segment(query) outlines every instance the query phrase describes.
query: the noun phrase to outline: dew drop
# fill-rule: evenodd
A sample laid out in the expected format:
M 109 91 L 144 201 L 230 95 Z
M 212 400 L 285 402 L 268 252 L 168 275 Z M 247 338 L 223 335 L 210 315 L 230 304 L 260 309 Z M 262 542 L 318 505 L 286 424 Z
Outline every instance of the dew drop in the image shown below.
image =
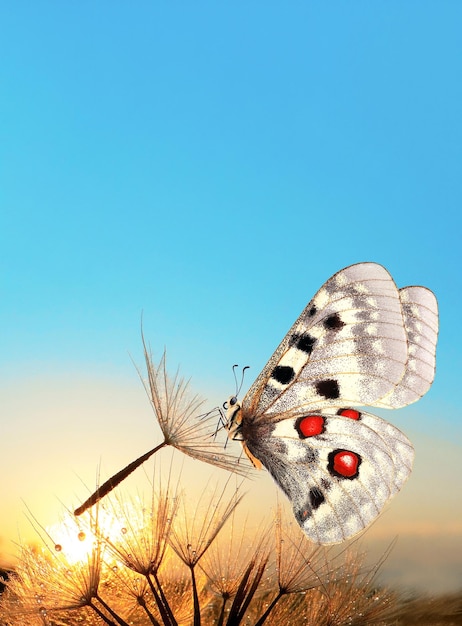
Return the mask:
M 46 617 L 47 615 L 47 609 L 45 607 L 41 607 L 39 610 L 39 612 L 42 617 Z
M 121 533 L 124 534 L 128 533 L 127 532 L 127 528 L 123 527 L 121 529 Z
M 55 544 L 56 545 L 54 547 L 55 551 L 59 552 L 63 549 L 62 548 L 61 544 Z
M 85 533 L 82 531 L 81 530 L 78 534 L 78 540 L 80 541 L 84 541 L 86 537 Z

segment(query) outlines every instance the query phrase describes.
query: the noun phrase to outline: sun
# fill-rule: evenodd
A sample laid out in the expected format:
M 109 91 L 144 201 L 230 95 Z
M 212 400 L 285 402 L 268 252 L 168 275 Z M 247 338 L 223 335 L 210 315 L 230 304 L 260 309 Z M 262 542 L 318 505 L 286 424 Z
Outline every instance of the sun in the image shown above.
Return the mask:
M 96 537 L 91 531 L 75 524 L 72 519 L 66 519 L 47 528 L 47 532 L 52 541 L 54 551 L 63 555 L 68 562 L 72 565 L 87 560 L 96 542 Z
M 102 537 L 111 541 L 115 540 L 125 529 L 115 515 L 100 508 L 96 519 L 89 516 L 87 519 L 83 520 L 70 514 L 57 524 L 47 527 L 46 531 L 51 542 L 51 546 L 54 551 L 61 554 L 72 565 L 87 561 Z

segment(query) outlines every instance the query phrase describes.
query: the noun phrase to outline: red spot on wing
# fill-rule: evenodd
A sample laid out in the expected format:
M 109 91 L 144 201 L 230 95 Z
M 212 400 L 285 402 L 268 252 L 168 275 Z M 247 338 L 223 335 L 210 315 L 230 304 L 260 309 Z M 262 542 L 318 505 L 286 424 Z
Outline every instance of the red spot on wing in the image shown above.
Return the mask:
M 357 454 L 350 451 L 340 451 L 334 454 L 333 458 L 332 469 L 339 475 L 347 478 L 351 478 L 357 475 L 360 460 Z
M 296 424 L 296 428 L 301 438 L 306 438 L 319 435 L 324 432 L 325 420 L 324 416 L 316 415 L 312 415 L 301 418 Z
M 346 408 L 348 409 L 342 409 L 338 411 L 338 415 L 346 417 L 351 419 L 358 420 L 359 420 L 361 416 L 360 412 L 354 409 L 350 409 Z

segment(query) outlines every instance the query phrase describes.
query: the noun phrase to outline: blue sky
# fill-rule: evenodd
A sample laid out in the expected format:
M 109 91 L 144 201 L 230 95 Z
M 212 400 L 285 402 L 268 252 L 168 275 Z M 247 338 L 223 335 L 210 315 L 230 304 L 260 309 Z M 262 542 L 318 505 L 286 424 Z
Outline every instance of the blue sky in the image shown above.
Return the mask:
M 100 458 L 110 471 L 144 450 L 152 418 L 139 407 L 146 402 L 129 354 L 141 365 L 140 321 L 151 344 L 159 353 L 167 346 L 173 368 L 178 364 L 214 405 L 233 392 L 232 363 L 250 364 L 249 384 L 310 298 L 331 274 L 350 263 L 368 260 L 385 264 L 399 285 L 424 284 L 438 296 L 441 318 L 437 377 L 430 393 L 416 406 L 386 416 L 412 435 L 445 445 L 461 445 L 461 413 L 457 398 L 462 349 L 459 327 L 461 269 L 462 7 L 458 2 L 259 2 L 249 3 L 81 2 L 74 4 L 42 1 L 5 3 L 0 7 L 0 264 L 0 369 L 3 400 L 1 453 L 19 479 L 2 499 L 11 503 L 22 497 L 36 506 L 35 498 L 67 497 L 64 481 L 76 483 L 75 473 L 91 484 Z M 446 483 L 441 497 L 446 504 L 454 496 Z M 31 466 L 39 484 L 29 494 Z M 46 458 L 48 473 L 39 474 Z M 64 484 L 52 483 L 58 473 Z

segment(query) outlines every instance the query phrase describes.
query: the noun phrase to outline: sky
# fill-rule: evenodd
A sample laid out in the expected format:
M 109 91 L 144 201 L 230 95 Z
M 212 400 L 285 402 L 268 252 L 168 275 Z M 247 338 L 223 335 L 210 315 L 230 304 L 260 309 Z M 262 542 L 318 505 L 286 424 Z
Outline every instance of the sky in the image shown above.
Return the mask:
M 399 286 L 422 283 L 437 294 L 441 322 L 435 383 L 419 404 L 385 415 L 414 441 L 417 456 L 413 476 L 370 533 L 371 550 L 400 536 L 383 573 L 391 583 L 431 591 L 458 588 L 462 579 L 462 514 L 459 458 L 462 452 L 462 419 L 456 395 L 462 359 L 460 324 L 462 195 L 462 42 L 460 36 L 462 5 L 457 1 L 421 2 L 210 2 L 64 3 L 44 1 L 3 3 L 0 8 L 0 450 L 0 555 L 11 555 L 18 532 L 28 538 L 27 507 L 46 525 L 65 507 L 73 508 L 94 486 L 98 469 L 106 477 L 154 445 L 160 437 L 134 364 L 142 367 L 141 320 L 146 338 L 159 357 L 166 346 L 172 371 L 178 366 L 213 408 L 234 392 L 233 363 L 251 366 L 243 388 L 248 387 L 305 305 L 328 277 L 343 267 L 363 260 L 385 265 Z M 277 488 L 262 474 L 249 489 L 271 500 Z M 191 471 L 206 480 L 212 470 L 196 463 Z

